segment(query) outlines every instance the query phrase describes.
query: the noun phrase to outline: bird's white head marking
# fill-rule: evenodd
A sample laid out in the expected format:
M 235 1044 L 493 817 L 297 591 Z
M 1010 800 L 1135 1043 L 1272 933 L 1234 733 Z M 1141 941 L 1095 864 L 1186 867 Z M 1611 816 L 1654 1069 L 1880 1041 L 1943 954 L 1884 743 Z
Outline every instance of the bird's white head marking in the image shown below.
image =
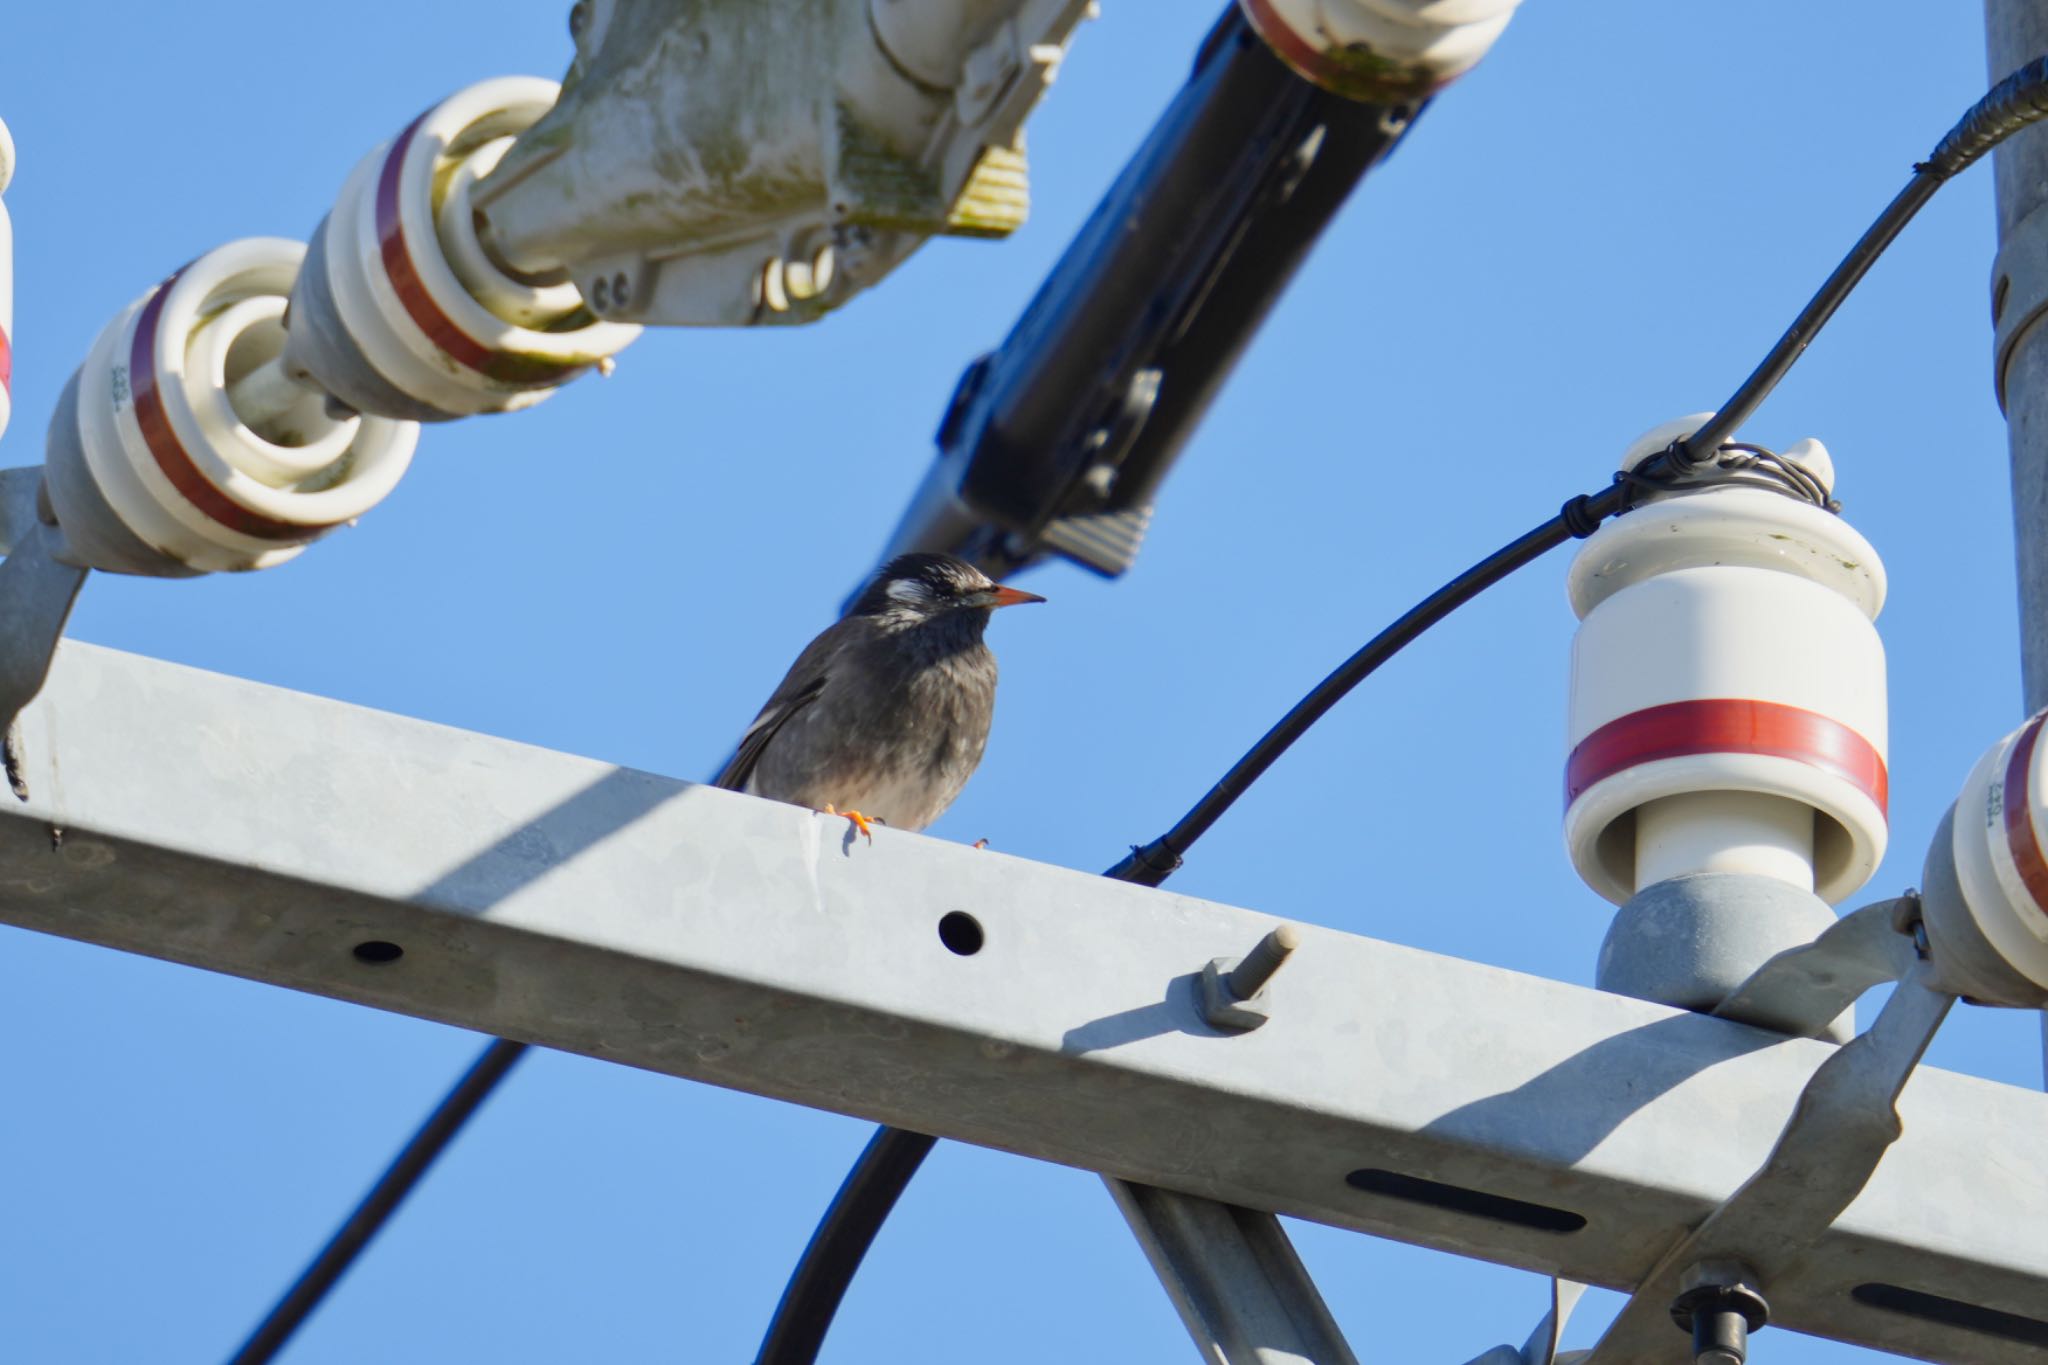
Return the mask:
M 897 578 L 886 583 L 885 594 L 890 600 L 901 605 L 914 608 L 926 606 L 932 603 L 934 596 L 929 586 L 917 578 Z

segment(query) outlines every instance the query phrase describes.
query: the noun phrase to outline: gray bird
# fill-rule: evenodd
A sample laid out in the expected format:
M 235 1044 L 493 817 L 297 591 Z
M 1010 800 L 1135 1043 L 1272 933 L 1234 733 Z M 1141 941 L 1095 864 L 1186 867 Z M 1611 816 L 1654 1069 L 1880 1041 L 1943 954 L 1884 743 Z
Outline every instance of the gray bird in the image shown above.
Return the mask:
M 896 557 L 881 569 L 845 615 L 808 644 L 751 725 L 715 785 L 848 817 L 871 840 L 870 821 L 912 831 L 926 827 L 955 800 L 982 757 L 992 720 L 998 665 L 982 638 L 993 608 L 1046 600 L 1038 595 L 999 585 L 965 561 L 944 554 L 914 553 Z

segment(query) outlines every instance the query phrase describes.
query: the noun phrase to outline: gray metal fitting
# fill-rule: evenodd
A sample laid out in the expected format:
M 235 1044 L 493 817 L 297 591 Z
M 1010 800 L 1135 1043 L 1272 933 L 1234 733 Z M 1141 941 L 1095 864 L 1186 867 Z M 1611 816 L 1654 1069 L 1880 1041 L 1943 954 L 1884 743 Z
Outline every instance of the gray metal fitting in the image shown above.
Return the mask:
M 1217 958 L 1206 964 L 1200 977 L 1205 1017 L 1214 1027 L 1245 1031 L 1263 1024 L 1269 1016 L 1263 988 L 1301 942 L 1300 930 L 1292 924 L 1282 924 L 1266 934 L 1243 959 Z
M 1758 1277 L 1738 1261 L 1709 1257 L 1688 1268 L 1681 1280 L 1681 1291 L 1671 1306 L 1671 1316 L 1679 1328 L 1692 1334 L 1694 1365 L 1746 1365 L 1748 1334 L 1766 1325 L 1770 1310 L 1758 1286 Z

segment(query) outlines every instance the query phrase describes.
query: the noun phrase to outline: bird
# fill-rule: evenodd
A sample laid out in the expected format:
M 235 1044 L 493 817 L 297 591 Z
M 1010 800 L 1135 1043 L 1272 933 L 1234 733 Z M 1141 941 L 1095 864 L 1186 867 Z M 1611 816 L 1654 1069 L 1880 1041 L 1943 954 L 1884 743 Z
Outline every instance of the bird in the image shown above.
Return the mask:
M 894 557 L 877 572 L 846 612 L 805 647 L 745 733 L 714 785 L 844 817 L 871 843 L 873 822 L 912 832 L 927 827 L 955 800 L 981 760 L 992 723 L 997 676 L 996 659 L 982 637 L 995 608 L 1047 600 L 1038 595 L 998 584 L 972 565 L 951 555 L 917 552 Z

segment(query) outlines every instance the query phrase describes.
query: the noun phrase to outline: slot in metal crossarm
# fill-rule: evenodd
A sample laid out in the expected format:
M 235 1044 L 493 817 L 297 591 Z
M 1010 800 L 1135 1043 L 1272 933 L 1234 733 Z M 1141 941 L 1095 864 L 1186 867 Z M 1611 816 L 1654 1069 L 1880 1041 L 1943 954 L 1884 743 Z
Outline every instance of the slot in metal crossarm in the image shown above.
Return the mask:
M 1305 928 L 1259 1028 L 1225 1032 L 1204 1017 L 1201 968 L 1257 942 L 1277 921 L 1251 912 L 888 830 L 854 844 L 841 821 L 713 789 L 69 642 L 21 725 L 27 800 L 0 802 L 0 921 L 1049 1160 L 1130 1180 L 1621 1289 L 1634 1281 L 1763 1167 L 1828 1045 L 1318 928 Z M 1769 1287 L 1774 1323 L 1961 1365 L 2047 1360 L 2048 1096 L 1921 1067 L 1899 1100 L 1905 1131 L 1859 1196 Z

